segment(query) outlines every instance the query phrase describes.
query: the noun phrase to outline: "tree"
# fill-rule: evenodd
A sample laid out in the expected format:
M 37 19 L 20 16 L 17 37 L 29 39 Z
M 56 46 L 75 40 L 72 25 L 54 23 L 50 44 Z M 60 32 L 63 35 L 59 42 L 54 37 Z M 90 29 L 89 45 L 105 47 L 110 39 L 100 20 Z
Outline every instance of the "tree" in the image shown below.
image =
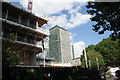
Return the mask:
M 98 61 L 99 67 L 103 67 L 105 65 L 103 56 L 99 53 L 94 50 L 93 47 L 94 49 L 93 45 L 90 45 L 90 46 L 86 48 L 87 59 L 88 61 L 87 60 L 88 63 L 86 64 L 90 64 L 89 67 L 90 67 L 91 64 L 91 69 L 92 68 L 97 68 L 98 67 L 97 64 L 96 58 L 98 58 Z M 81 58 L 82 62 L 82 66 L 85 67 L 85 61 L 84 56 L 83 54 Z M 90 60 L 90 63 L 89 62 Z
M 111 36 L 114 40 L 114 38 L 119 38 L 120 40 L 120 2 L 88 2 L 88 4 L 86 6 L 88 10 L 86 11 L 91 15 L 92 15 L 91 19 L 90 17 L 91 21 L 95 21 L 96 23 L 97 24 L 93 25 L 93 30 L 96 32 L 98 32 L 98 34 L 104 34 L 105 31 L 111 31 L 110 38 Z
M 16 66 L 14 65 L 18 64 L 18 61 L 20 57 L 19 56 L 19 51 L 14 51 L 11 47 L 14 41 L 14 37 L 15 37 L 13 33 L 9 33 L 11 34 L 7 35 L 7 37 L 2 40 L 3 45 L 2 46 L 2 65 L 7 67 L 12 66 Z
M 87 52 L 88 59 L 90 60 L 90 59 L 94 60 L 92 61 L 94 65 L 95 62 L 93 61 L 96 60 L 91 58 L 93 58 L 97 56 L 100 56 L 99 55 L 99 54 L 103 57 L 100 58 L 98 57 L 98 59 L 102 59 L 103 58 L 104 62 L 103 67 L 105 63 L 105 66 L 119 66 L 120 64 L 120 50 L 119 39 L 114 40 L 116 41 L 112 40 L 110 39 L 112 38 L 105 38 L 107 39 L 103 39 L 102 41 L 95 45 L 90 45 L 86 48 Z M 82 63 L 84 67 L 85 64 L 85 60 L 83 58 L 84 58 L 83 54 L 81 59 L 82 59 Z
M 118 39 L 115 41 L 111 40 L 111 38 L 106 38 L 108 39 L 104 39 L 96 45 L 95 46 L 94 48 L 95 50 L 96 51 L 100 53 L 101 53 L 101 54 L 104 58 L 106 65 L 107 66 L 114 66 L 112 65 L 119 66 L 120 64 L 120 49 L 119 40 Z

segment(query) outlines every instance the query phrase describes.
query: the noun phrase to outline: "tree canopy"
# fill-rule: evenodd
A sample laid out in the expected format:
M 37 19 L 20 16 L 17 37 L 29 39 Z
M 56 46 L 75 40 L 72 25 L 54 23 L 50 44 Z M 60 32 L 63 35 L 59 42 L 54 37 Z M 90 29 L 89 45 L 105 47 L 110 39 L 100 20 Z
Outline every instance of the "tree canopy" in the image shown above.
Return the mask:
M 119 66 L 120 64 L 120 46 L 118 38 L 116 41 L 114 41 L 109 38 L 105 39 L 104 39 L 96 45 L 95 46 L 94 48 L 95 50 L 96 51 L 100 53 L 101 53 L 104 58 L 106 65 L 107 66 L 114 66 L 112 65 Z
M 120 66 L 120 48 L 119 39 L 114 40 L 116 41 L 112 40 L 110 39 L 112 38 L 105 38 L 107 39 L 103 39 L 102 41 L 95 45 L 90 45 L 86 48 L 86 52 L 88 60 L 92 61 L 91 62 L 91 66 L 92 68 L 96 68 L 97 67 L 96 63 L 96 59 L 95 59 L 97 56 L 99 64 L 100 67 L 115 66 Z M 81 55 L 82 66 L 85 67 L 85 63 L 84 52 L 82 56 Z
M 86 48 L 86 53 L 87 53 L 87 63 L 89 67 L 91 67 L 91 68 L 98 68 L 98 65 L 99 65 L 99 67 L 103 67 L 105 65 L 103 56 L 98 52 L 95 51 L 93 48 L 93 47 L 92 47 L 93 45 L 92 45 Z M 85 67 L 85 58 L 84 58 L 85 55 L 84 54 L 82 55 L 81 60 L 82 60 L 82 66 Z M 98 59 L 98 63 L 96 59 L 96 57 Z M 99 64 L 97 65 L 97 64 Z
M 120 48 L 119 39 L 115 40 L 116 41 L 112 40 L 110 39 L 112 38 L 105 38 L 107 39 L 103 39 L 102 41 L 95 45 L 90 45 L 86 48 L 87 52 L 88 59 L 90 59 L 92 63 L 90 64 L 94 65 L 95 61 L 94 62 L 95 59 L 93 58 L 98 57 L 99 63 L 101 63 L 104 59 L 104 64 L 102 64 L 103 67 L 105 63 L 105 66 L 120 66 Z M 84 63 L 84 60 L 83 61 Z
M 7 37 L 2 40 L 3 45 L 2 46 L 2 65 L 5 66 L 9 67 L 10 66 L 14 66 L 19 63 L 18 62 L 18 61 L 20 57 L 19 52 L 20 51 L 14 51 L 11 47 L 14 41 L 14 37 L 15 37 L 13 33 L 12 33 L 8 35 L 7 36 Z
M 120 40 L 120 2 L 88 2 L 88 4 L 86 6 L 88 10 L 86 11 L 91 15 L 92 15 L 91 19 L 90 17 L 91 21 L 95 21 L 96 23 L 97 24 L 93 25 L 93 30 L 96 32 L 98 32 L 98 34 L 104 34 L 105 31 L 111 31 L 110 36 L 110 37 L 115 38 L 119 38 Z

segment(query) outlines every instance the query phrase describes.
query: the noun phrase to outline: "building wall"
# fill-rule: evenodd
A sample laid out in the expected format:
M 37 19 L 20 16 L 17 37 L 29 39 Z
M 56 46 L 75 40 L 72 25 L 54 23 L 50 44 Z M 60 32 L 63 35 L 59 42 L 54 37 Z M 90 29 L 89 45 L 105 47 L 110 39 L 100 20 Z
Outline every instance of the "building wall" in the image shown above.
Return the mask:
M 79 58 L 80 58 L 83 53 L 82 54 L 84 46 L 81 46 L 81 44 L 71 44 L 72 52 L 71 50 L 72 54 L 72 59 Z
M 0 73 L 1 75 L 0 75 L 0 78 L 2 80 L 2 46 L 3 44 L 2 44 L 2 36 L 1 35 L 2 34 L 2 31 L 1 31 L 2 30 L 1 27 L 0 27 Z M 0 21 L 0 26 L 1 26 L 1 21 Z M 0 4 L 1 5 L 1 4 Z M 1 7 L 1 6 L 0 7 Z
M 49 56 L 50 58 L 54 58 L 54 61 L 58 63 L 69 63 L 74 64 L 72 63 L 76 64 L 72 61 L 71 52 L 70 43 L 69 32 L 66 30 L 58 26 L 53 27 L 55 28 L 50 29 L 49 45 L 49 53 L 50 51 Z
M 54 62 L 57 63 L 55 62 L 65 64 L 67 63 L 71 63 L 72 66 L 79 66 L 80 64 L 80 58 L 76 57 L 75 59 L 75 55 L 76 51 L 73 44 L 73 46 L 70 45 L 70 39 L 69 32 L 66 30 L 58 26 L 53 27 L 52 29 L 50 29 L 49 44 L 49 56 L 50 58 L 54 58 Z
M 49 53 L 50 51 L 49 56 L 50 58 L 54 58 L 54 61 L 57 62 L 62 62 L 61 52 L 60 49 L 61 51 L 60 46 L 60 37 L 59 33 L 60 35 L 60 30 L 57 28 L 55 28 L 50 31 L 49 42 Z
M 47 20 L 43 19 L 38 17 L 33 14 L 31 14 L 28 12 L 24 10 L 6 2 L 3 2 L 2 5 L 2 12 L 1 11 L 0 14 L 2 13 L 2 17 L 1 16 L 0 21 L 2 21 L 2 36 L 5 40 L 7 38 L 9 34 L 13 33 L 14 35 L 15 43 L 11 46 L 13 50 L 19 51 L 22 53 L 20 53 L 21 55 L 20 64 L 27 65 L 36 65 L 36 54 L 37 54 L 43 51 L 42 49 L 42 45 L 41 43 L 43 42 L 41 42 L 48 34 L 45 33 L 41 27 L 43 25 L 47 23 Z M 37 29 L 40 28 L 39 30 Z M 41 44 L 38 44 L 39 43 Z
M 60 46 L 61 52 L 62 56 L 61 54 L 62 58 L 62 63 L 67 63 L 71 62 L 71 55 L 70 42 L 69 32 L 63 29 L 60 29 L 60 42 L 61 48 Z
M 81 63 L 80 58 L 77 58 L 72 60 L 73 61 L 73 65 L 74 65 L 78 66 L 82 64 Z
M 72 54 L 71 52 L 73 62 L 75 62 L 75 65 L 80 65 L 81 63 L 80 58 L 83 53 L 83 51 L 85 44 L 81 43 L 78 42 L 78 43 L 71 44 L 71 50 Z

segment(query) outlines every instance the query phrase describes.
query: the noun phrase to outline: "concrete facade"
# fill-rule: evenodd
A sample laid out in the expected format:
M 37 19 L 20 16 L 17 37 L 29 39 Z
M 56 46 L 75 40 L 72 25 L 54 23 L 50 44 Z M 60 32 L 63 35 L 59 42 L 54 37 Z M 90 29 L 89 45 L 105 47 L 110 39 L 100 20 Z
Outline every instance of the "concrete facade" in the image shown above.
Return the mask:
M 76 65 L 80 65 L 81 63 L 80 58 L 83 53 L 82 54 L 83 51 L 83 47 L 84 49 L 83 45 L 81 48 L 81 44 L 76 44 L 78 45 L 74 44 L 71 44 L 71 50 L 72 60 L 74 61 Z
M 2 2 L 2 12 L 0 12 L 1 15 L 2 13 L 2 17 L 0 17 L 0 21 L 2 22 L 2 38 L 5 40 L 9 35 L 9 34 L 13 33 L 14 35 L 14 39 L 15 41 L 13 45 L 12 43 L 11 49 L 16 50 L 14 51 L 19 51 L 20 53 L 21 58 L 20 58 L 18 66 L 19 65 L 32 65 L 32 66 L 36 65 L 36 54 L 41 53 L 43 50 L 43 44 L 42 40 L 49 35 L 49 31 L 48 33 L 46 29 L 42 28 L 42 26 L 48 22 L 48 21 L 33 14 L 28 12 L 29 11 L 23 10 L 23 9 L 11 4 L 7 2 Z
M 72 60 L 72 57 L 71 52 L 72 54 L 71 50 L 70 39 L 69 32 L 65 29 L 58 26 L 56 26 L 50 29 L 49 44 L 49 52 L 48 56 L 51 58 L 54 58 L 54 62 L 57 63 L 68 64 L 68 63 L 72 65 L 72 66 L 76 65 L 76 60 Z
M 54 62 L 62 63 L 62 59 L 61 55 L 62 57 L 60 46 L 61 46 L 60 39 L 60 30 L 57 26 L 56 28 L 50 29 L 49 43 L 49 52 L 48 57 L 53 58 L 54 58 Z
M 60 29 L 60 46 L 61 44 L 60 48 L 61 46 L 60 50 L 61 49 L 62 63 L 67 63 L 71 62 L 71 52 L 70 43 L 70 39 L 69 32 L 63 29 Z

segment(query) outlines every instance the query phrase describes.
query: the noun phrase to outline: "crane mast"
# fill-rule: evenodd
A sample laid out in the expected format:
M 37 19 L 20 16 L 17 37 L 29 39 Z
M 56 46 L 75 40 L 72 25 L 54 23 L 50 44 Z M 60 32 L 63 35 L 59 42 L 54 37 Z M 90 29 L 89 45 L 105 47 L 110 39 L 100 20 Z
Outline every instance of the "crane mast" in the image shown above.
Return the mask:
M 28 11 L 31 12 L 32 12 L 32 3 L 33 5 L 32 0 L 28 0 Z

